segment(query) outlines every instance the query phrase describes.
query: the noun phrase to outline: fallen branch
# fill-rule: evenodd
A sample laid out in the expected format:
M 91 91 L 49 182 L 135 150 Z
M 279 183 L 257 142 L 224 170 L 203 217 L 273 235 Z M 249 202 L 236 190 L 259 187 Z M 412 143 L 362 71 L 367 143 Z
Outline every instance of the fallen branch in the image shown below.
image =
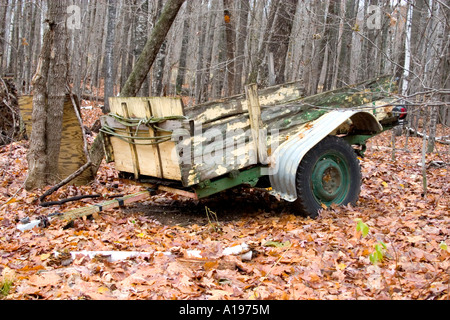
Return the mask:
M 416 135 L 422 138 L 424 138 L 424 136 L 427 140 L 431 138 L 427 135 L 422 134 L 424 133 L 421 133 L 414 129 L 409 127 L 407 127 L 406 130 L 408 130 L 411 134 Z M 450 145 L 450 140 L 446 140 L 447 137 L 436 137 L 435 140 L 438 143 L 446 145 Z
M 128 252 L 124 251 L 80 251 L 78 252 L 70 252 L 71 259 L 74 260 L 79 256 L 86 256 L 91 259 L 98 256 L 106 258 L 110 262 L 115 262 L 131 258 L 142 257 L 150 257 L 154 254 L 150 253 L 131 251 Z M 56 258 L 61 254 L 55 253 Z
M 65 199 L 59 201 L 45 202 L 40 204 L 41 207 L 48 207 L 65 204 L 66 203 L 75 201 L 79 201 L 79 200 L 91 198 L 92 199 L 101 197 L 101 195 L 80 195 L 82 196 L 78 196 Z
M 86 170 L 90 167 L 92 163 L 90 161 L 84 165 L 72 174 L 70 175 L 65 179 L 45 192 L 39 199 L 41 202 L 48 196 L 52 194 L 71 181 L 79 176 Z
M 75 260 L 78 256 L 84 256 L 90 259 L 101 257 L 112 263 L 119 261 L 137 257 L 148 258 L 161 254 L 165 256 L 177 256 L 175 257 L 183 256 L 183 258 L 179 258 L 180 261 L 205 263 L 211 261 L 202 256 L 202 252 L 198 250 L 190 250 L 182 249 L 179 247 L 174 247 L 165 252 L 159 251 L 154 252 L 124 251 L 77 251 L 69 253 L 71 260 Z M 231 255 L 239 256 L 240 254 L 242 260 L 251 260 L 252 253 L 247 244 L 244 243 L 238 246 L 225 248 L 221 256 L 216 258 L 219 258 Z M 54 255 L 56 259 L 63 254 L 55 251 Z

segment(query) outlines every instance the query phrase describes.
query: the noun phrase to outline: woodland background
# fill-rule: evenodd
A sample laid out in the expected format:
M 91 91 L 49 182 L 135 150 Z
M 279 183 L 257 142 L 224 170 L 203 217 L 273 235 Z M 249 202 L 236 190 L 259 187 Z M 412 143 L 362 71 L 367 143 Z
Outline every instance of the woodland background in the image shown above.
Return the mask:
M 256 80 L 261 86 L 303 79 L 308 96 L 317 92 L 356 83 L 383 74 L 391 74 L 401 79 L 408 70 L 406 95 L 441 88 L 448 96 L 449 84 L 449 4 L 447 0 L 390 1 L 370 0 L 351 1 L 339 0 L 312 1 L 304 0 L 189 0 L 184 4 L 160 52 L 141 94 L 145 96 L 182 94 L 192 97 L 195 103 L 243 92 L 243 84 Z M 70 75 L 75 94 L 104 98 L 99 89 L 105 78 L 112 78 L 117 95 L 127 78 L 163 8 L 165 0 L 70 0 L 68 6 Z M 3 74 L 14 74 L 19 93 L 29 93 L 32 79 L 41 47 L 47 6 L 46 1 L 34 0 L 2 0 L 0 6 L 0 66 Z M 113 72 L 109 76 L 104 65 L 107 52 L 113 55 Z M 107 38 L 108 24 L 113 31 L 113 37 Z
M 450 83 L 450 3 L 446 0 L 388 1 L 226 0 L 187 0 L 179 13 L 139 95 L 182 95 L 186 104 L 199 103 L 243 92 L 244 84 L 256 81 L 260 87 L 302 79 L 308 95 L 354 83 L 384 74 L 392 74 L 400 83 L 399 102 L 409 106 L 408 123 L 400 138 L 389 132 L 371 140 L 365 159 L 361 159 L 364 185 L 357 207 L 327 208 L 316 221 L 296 216 L 286 206 L 253 190 L 238 190 L 198 205 L 164 194 L 135 207 L 114 211 L 96 218 L 76 221 L 73 228 L 65 230 L 58 224 L 21 233 L 15 229 L 18 220 L 96 203 L 91 199 L 47 209 L 39 206 L 37 199 L 41 190 L 25 191 L 28 142 L 3 130 L 0 151 L 0 298 L 17 299 L 450 299 L 449 161 Z M 83 122 L 89 129 L 102 113 L 109 92 L 120 93 L 156 22 L 166 0 L 75 1 L 66 1 L 76 9 L 68 12 L 69 84 L 82 101 Z M 2 95 L 1 116 L 14 102 L 13 97 L 31 93 L 31 82 L 37 67 L 45 26 L 47 2 L 35 0 L 0 0 L 0 76 L 8 80 L 0 82 L 1 90 L 9 80 L 16 88 L 12 95 Z M 112 165 L 103 163 L 94 182 L 82 187 L 64 186 L 47 200 L 57 200 L 79 195 L 100 194 L 102 199 L 139 191 L 140 187 L 122 183 Z M 139 251 L 148 255 L 116 261 L 103 257 L 69 256 L 82 250 Z M 224 249 L 244 243 L 250 245 L 253 255 L 250 261 L 223 255 Z M 1 122 L 17 124 L 14 116 Z M 192 249 L 200 252 L 202 259 L 192 255 Z M 96 133 L 89 133 L 89 142 L 93 142 Z M 215 220 L 204 212 L 216 212 Z
M 444 0 L 391 1 L 371 0 L 348 1 L 340 0 L 308 1 L 304 0 L 190 0 L 185 2 L 167 36 L 140 92 L 140 96 L 182 95 L 186 104 L 200 103 L 243 92 L 245 83 L 257 82 L 260 87 L 302 79 L 308 95 L 348 85 L 389 73 L 400 80 L 400 103 L 410 104 L 411 125 L 416 129 L 420 117 L 430 115 L 430 137 L 433 144 L 437 122 L 449 122 L 450 74 L 449 1 Z M 104 96 L 119 95 L 155 25 L 165 4 L 165 0 L 72 0 L 67 2 L 69 81 L 74 93 L 83 98 L 107 104 Z M 2 0 L 0 6 L 0 75 L 13 76 L 19 94 L 29 94 L 42 44 L 48 4 L 45 0 Z

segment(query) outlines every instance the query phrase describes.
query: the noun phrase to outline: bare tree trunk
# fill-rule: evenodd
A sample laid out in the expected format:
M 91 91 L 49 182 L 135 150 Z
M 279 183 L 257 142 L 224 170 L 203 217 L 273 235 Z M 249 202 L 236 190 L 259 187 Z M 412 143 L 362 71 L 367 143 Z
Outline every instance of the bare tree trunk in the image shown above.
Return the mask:
M 41 187 L 58 182 L 59 178 L 57 174 L 61 138 L 64 103 L 66 95 L 66 84 L 68 73 L 68 63 L 66 19 L 65 15 L 67 4 L 65 0 L 49 0 L 48 21 L 49 28 L 46 32 L 37 72 L 34 78 L 33 119 L 33 127 L 30 142 L 30 148 L 28 154 L 29 172 L 26 184 L 28 190 Z
M 47 80 L 49 73 L 51 48 L 53 40 L 53 34 L 49 29 L 44 36 L 42 50 L 39 58 L 39 62 L 37 72 L 33 80 L 34 95 L 33 96 L 33 108 L 32 119 L 33 127 L 30 138 L 30 146 L 27 157 L 29 169 L 29 172 L 25 187 L 29 190 L 39 187 L 43 187 L 47 184 L 46 173 L 47 162 L 46 151 L 46 116 L 47 108 L 46 104 L 47 96 Z
M 163 43 L 162 43 L 158 53 L 155 60 L 153 68 L 153 74 L 152 95 L 157 96 L 161 96 L 163 92 L 164 68 L 165 70 L 167 51 L 167 41 L 168 40 L 164 39 Z M 163 7 L 163 0 L 158 0 L 156 17 L 157 21 L 161 16 L 161 14 Z
M 33 53 L 35 38 L 36 27 L 36 23 L 38 11 L 36 7 L 32 2 L 27 5 L 28 10 L 27 15 L 31 24 L 27 26 L 27 31 L 26 42 L 27 46 L 26 53 L 26 60 L 24 66 L 24 81 L 25 83 L 23 91 L 25 94 L 29 94 L 31 89 L 31 80 L 33 69 L 32 71 L 33 63 Z
M 104 102 L 104 106 L 103 113 L 110 113 L 109 98 L 114 96 L 115 69 L 113 65 L 114 59 L 114 52 L 115 30 L 116 13 L 115 0 L 108 0 L 108 14 L 107 35 L 105 53 L 105 79 Z
M 263 36 L 263 40 L 261 46 L 258 50 L 257 54 L 252 58 L 252 62 L 251 68 L 247 82 L 248 83 L 257 83 L 260 71 L 261 66 L 263 65 L 264 59 L 266 55 L 268 43 L 271 41 L 272 31 L 280 3 L 280 0 L 275 0 L 271 2 L 270 13 L 268 19 L 267 25 Z
M 200 11 L 198 16 L 197 23 L 197 32 L 199 35 L 199 42 L 197 52 L 196 70 L 195 93 L 195 99 L 197 103 L 201 103 L 204 96 L 203 87 L 203 81 L 204 73 L 203 69 L 204 57 L 204 47 L 206 36 L 207 31 L 205 27 L 207 23 L 201 19 L 203 11 L 203 6 L 197 10 Z
M 427 148 L 427 153 L 433 153 L 435 148 L 436 138 L 437 126 L 437 122 L 439 115 L 437 106 L 432 106 L 430 110 L 430 117 L 429 136 Z M 436 102 L 437 98 L 432 98 L 431 100 L 432 102 Z
M 235 94 L 235 58 L 236 38 L 235 29 L 236 31 L 237 18 L 236 11 L 234 10 L 233 1 L 231 0 L 223 0 L 224 8 L 225 31 L 226 35 L 227 68 L 226 66 L 226 70 L 228 87 L 227 90 L 227 96 L 231 96 Z
M 98 87 L 100 86 L 99 79 L 99 73 L 101 58 L 103 32 L 104 28 L 104 23 L 105 9 L 100 2 L 95 2 L 96 9 L 95 21 L 93 25 L 94 35 L 94 40 L 92 43 L 92 50 L 91 52 L 92 56 L 90 69 L 91 91 L 95 86 L 96 90 L 95 95 L 98 96 Z
M 90 19 L 90 15 L 86 14 L 81 21 L 83 25 L 87 26 L 82 30 L 76 30 L 74 36 L 73 43 L 74 43 L 73 47 L 72 66 L 73 86 L 73 90 L 74 94 L 80 97 L 82 94 L 82 81 L 85 74 L 86 59 L 84 57 L 84 52 L 87 52 L 89 49 L 89 26 L 91 22 Z M 85 1 L 81 1 L 81 12 L 88 12 L 88 3 Z M 85 83 L 83 83 L 84 88 Z M 74 49 L 77 48 L 78 50 Z
M 122 89 L 125 85 L 127 78 L 131 72 L 131 66 L 129 66 L 130 62 L 129 62 L 131 54 L 131 46 L 132 40 L 131 42 L 132 34 L 131 36 L 132 19 L 132 15 L 131 4 L 132 0 L 125 0 L 124 9 L 126 12 L 124 19 L 123 31 L 122 38 L 123 43 L 121 49 L 121 66 L 120 85 Z
M 19 43 L 20 39 L 19 38 L 19 31 L 20 27 L 19 23 L 20 19 L 22 3 L 22 0 L 16 0 L 14 12 L 13 26 L 11 35 L 10 46 L 12 51 L 13 51 L 10 57 L 9 62 L 8 73 L 13 74 L 17 77 L 17 63 L 19 52 L 19 48 L 20 44 Z
M 5 51 L 6 46 L 5 39 L 4 40 L 7 27 L 6 26 L 7 9 L 9 5 L 9 0 L 6 0 L 6 2 L 4 5 L 0 6 L 0 69 L 3 69 L 3 60 L 6 56 Z
M 226 36 L 224 30 L 223 15 L 220 11 L 215 16 L 215 22 L 214 26 L 211 30 L 212 35 L 210 44 L 206 61 L 209 66 L 212 77 L 207 77 L 208 81 L 205 85 L 211 83 L 211 87 L 207 98 L 218 99 L 222 97 L 223 88 L 226 74 L 227 50 Z M 218 9 L 223 12 L 223 0 L 216 0 Z M 205 92 L 207 89 L 205 86 Z
M 190 34 L 191 24 L 190 17 L 192 10 L 192 1 L 188 1 L 185 15 L 185 19 L 183 25 L 183 33 L 182 44 L 179 59 L 179 64 L 177 77 L 176 82 L 176 94 L 183 94 L 183 87 L 185 80 L 187 61 L 188 48 L 190 40 Z
M 234 87 L 237 94 L 243 92 L 244 70 L 245 62 L 246 61 L 245 52 L 246 43 L 248 31 L 248 21 L 250 6 L 250 0 L 239 0 L 238 2 L 240 5 L 239 29 L 237 38 L 236 59 L 236 64 L 235 66 L 236 70 L 235 83 Z
M 297 0 L 284 0 L 279 9 L 273 31 L 273 35 L 268 47 L 268 51 L 274 55 L 274 66 L 276 79 L 275 80 L 275 84 L 281 84 L 285 82 L 286 57 L 288 52 L 295 15 L 297 8 Z
M 445 67 L 444 60 L 444 54 L 445 50 L 444 45 L 448 40 L 448 35 L 444 35 L 445 27 L 443 21 L 445 16 L 442 14 L 443 6 L 437 1 L 430 1 L 431 5 L 431 23 L 433 34 L 429 36 L 431 42 L 428 48 L 428 52 L 430 59 L 427 59 L 429 63 L 431 76 L 429 79 L 430 86 L 435 89 L 439 90 L 445 87 L 445 82 L 441 82 L 444 78 L 441 71 Z M 430 111 L 430 129 L 427 150 L 428 154 L 434 152 L 435 147 L 439 110 L 437 104 L 441 101 L 443 101 L 441 92 L 436 92 L 431 95 L 430 100 L 433 105 Z
M 136 96 L 147 76 L 163 42 L 179 11 L 185 0 L 168 0 L 164 8 L 163 12 L 148 41 L 144 49 L 126 83 L 121 93 L 122 96 Z
M 207 101 L 209 96 L 211 95 L 209 88 L 212 80 L 211 74 L 213 74 L 214 70 L 212 70 L 214 47 L 217 45 L 217 41 L 214 41 L 215 35 L 219 32 L 215 32 L 217 24 L 217 19 L 223 20 L 213 11 L 211 11 L 207 16 L 206 21 L 202 21 L 202 15 L 199 16 L 199 33 L 201 34 L 200 43 L 198 50 L 197 73 L 197 80 L 196 99 L 197 103 L 201 103 Z M 210 38 L 210 42 L 206 40 Z
M 364 24 L 365 8 L 363 3 L 360 2 L 355 5 L 357 9 L 356 23 L 353 28 L 354 31 L 352 39 L 352 47 L 350 59 L 350 64 L 349 83 L 357 83 L 359 78 L 359 74 L 361 66 L 361 62 L 363 38 L 360 34 L 361 26 Z
M 409 88 L 409 81 L 411 62 L 411 34 L 412 24 L 413 10 L 413 6 L 412 4 L 408 4 L 408 10 L 406 26 L 406 31 L 405 54 L 405 58 L 402 89 L 402 93 L 405 97 L 407 95 Z
M 328 12 L 330 4 L 330 0 L 325 0 L 323 8 L 321 2 L 315 2 L 313 6 L 315 8 L 315 12 L 323 11 L 322 20 L 320 24 L 318 22 L 314 22 L 322 28 L 314 27 L 312 37 L 313 38 L 312 51 L 310 58 L 309 66 L 307 74 L 307 80 L 305 80 L 307 87 L 307 94 L 312 95 L 317 94 L 318 86 L 325 56 L 326 44 L 326 38 L 325 40 L 326 32 L 326 24 L 328 17 Z
M 149 24 L 149 0 L 140 0 L 136 2 L 137 10 L 135 14 L 133 27 L 134 31 L 134 41 L 135 45 L 134 52 L 134 61 L 137 61 L 143 50 L 145 46 L 146 42 L 148 38 L 149 30 L 148 24 Z M 149 81 L 145 81 L 140 90 L 139 93 L 140 96 L 150 96 L 150 88 Z M 158 6 L 160 5 L 160 1 L 158 1 Z
M 332 80 L 331 89 L 333 90 L 337 88 L 338 78 L 340 74 L 339 72 L 340 70 L 341 55 L 343 50 L 343 46 L 344 26 L 346 16 L 345 15 L 347 7 L 346 6 L 346 1 L 348 0 L 340 0 L 340 17 L 338 37 L 337 41 L 336 54 L 334 62 L 335 67 L 333 76 Z

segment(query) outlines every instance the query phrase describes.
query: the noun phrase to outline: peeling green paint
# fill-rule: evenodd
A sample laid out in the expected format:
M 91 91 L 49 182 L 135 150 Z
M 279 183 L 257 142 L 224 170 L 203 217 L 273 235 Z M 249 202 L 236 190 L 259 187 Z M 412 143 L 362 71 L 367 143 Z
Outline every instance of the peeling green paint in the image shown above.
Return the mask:
M 231 174 L 223 177 L 213 181 L 209 180 L 203 182 L 198 185 L 195 189 L 197 195 L 199 199 L 205 198 L 209 196 L 223 191 L 240 185 L 245 184 L 252 186 L 256 185 L 262 176 L 260 167 L 256 167 L 251 169 L 239 172 L 234 170 Z

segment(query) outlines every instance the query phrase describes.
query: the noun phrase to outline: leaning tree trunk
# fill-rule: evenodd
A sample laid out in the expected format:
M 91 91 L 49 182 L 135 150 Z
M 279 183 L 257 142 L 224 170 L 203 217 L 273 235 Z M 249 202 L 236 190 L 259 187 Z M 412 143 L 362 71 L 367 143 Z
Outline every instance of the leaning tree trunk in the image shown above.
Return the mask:
M 169 0 L 166 4 L 159 20 L 146 44 L 142 53 L 138 60 L 121 93 L 121 96 L 128 97 L 132 97 L 136 96 L 147 76 L 172 25 L 179 11 L 185 0 Z
M 45 33 L 42 49 L 36 74 L 33 79 L 34 94 L 33 101 L 33 112 L 32 116 L 33 126 L 30 139 L 30 147 L 28 153 L 29 170 L 25 188 L 29 190 L 42 187 L 59 181 L 57 174 L 62 128 L 63 113 L 66 94 L 66 86 L 68 71 L 66 16 L 67 4 L 65 0 L 51 0 L 49 4 L 47 21 L 48 27 Z

